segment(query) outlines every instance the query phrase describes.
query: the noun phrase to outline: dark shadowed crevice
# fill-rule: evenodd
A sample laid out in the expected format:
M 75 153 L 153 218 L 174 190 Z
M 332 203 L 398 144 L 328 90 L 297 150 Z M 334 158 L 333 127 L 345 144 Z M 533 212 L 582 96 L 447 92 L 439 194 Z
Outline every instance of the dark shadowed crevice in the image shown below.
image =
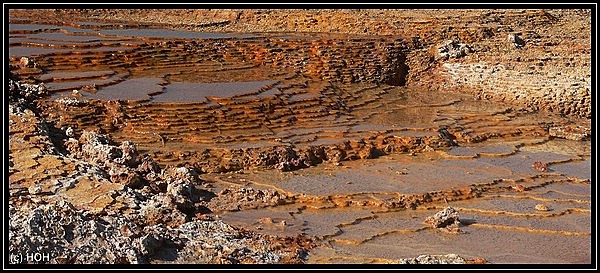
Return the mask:
M 391 67 L 391 71 L 386 75 L 386 79 L 385 84 L 395 86 L 405 86 L 406 84 L 410 68 L 405 62 L 406 60 L 406 55 L 402 55 L 396 59 L 393 66 Z

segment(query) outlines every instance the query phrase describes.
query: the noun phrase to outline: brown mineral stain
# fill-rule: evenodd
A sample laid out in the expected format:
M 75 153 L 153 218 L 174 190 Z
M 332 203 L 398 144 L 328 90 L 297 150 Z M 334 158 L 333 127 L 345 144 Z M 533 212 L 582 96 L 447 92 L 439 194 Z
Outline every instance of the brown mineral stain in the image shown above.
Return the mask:
M 298 16 L 288 16 L 284 10 L 226 12 L 191 9 L 189 18 L 170 11 L 140 11 L 140 15 L 163 13 L 160 20 L 202 31 L 161 29 L 159 24 L 132 22 L 117 25 L 111 21 L 67 23 L 59 13 L 9 24 L 11 73 L 43 82 L 52 94 L 36 101 L 41 113 L 24 112 L 10 115 L 9 181 L 12 192 L 24 192 L 26 187 L 34 198 L 54 193 L 93 213 L 134 211 L 125 200 L 114 200 L 112 194 L 130 187 L 77 174 L 82 165 L 48 152 L 55 145 L 63 152 L 62 128 L 73 128 L 77 136 L 85 130 L 99 130 L 118 142 L 133 141 L 141 152 L 148 155 L 162 166 L 185 166 L 200 173 L 205 195 L 198 195 L 187 216 L 208 221 L 220 219 L 232 225 L 271 236 L 307 235 L 320 243 L 307 255 L 307 263 L 395 263 L 401 258 L 429 254 L 460 253 L 471 263 L 589 263 L 591 259 L 591 168 L 589 64 L 589 38 L 578 30 L 566 45 L 544 42 L 569 22 L 552 20 L 537 11 L 440 11 L 337 11 L 315 14 L 297 10 Z M 523 33 L 527 41 L 516 58 L 514 45 L 496 42 L 507 30 L 493 24 L 501 13 L 505 24 L 524 22 L 533 29 L 552 22 L 553 30 Z M 470 58 L 441 59 L 435 47 L 456 35 L 461 41 L 489 50 L 468 53 Z M 423 223 L 428 217 L 451 205 L 460 215 L 459 232 L 446 232 Z M 466 19 L 485 28 L 439 31 L 439 26 L 453 25 Z M 144 221 L 158 223 L 165 217 L 160 210 L 151 210 Z M 187 220 L 180 210 L 173 210 L 170 225 L 179 225 Z M 40 118 L 55 127 L 50 134 L 41 132 Z M 283 32 L 249 32 L 250 25 Z M 11 17 L 33 17 L 25 10 L 16 10 Z M 365 24 L 347 24 L 358 16 L 365 19 Z M 208 18 L 209 24 L 197 24 L 193 18 Z M 583 30 L 585 20 L 571 20 Z M 113 19 L 123 10 L 101 16 Z M 336 28 L 336 34 L 313 32 Z M 205 32 L 206 28 L 239 32 Z M 548 49 L 559 55 L 546 57 Z M 585 19 L 583 14 L 563 13 Z M 261 21 L 251 19 L 261 14 Z

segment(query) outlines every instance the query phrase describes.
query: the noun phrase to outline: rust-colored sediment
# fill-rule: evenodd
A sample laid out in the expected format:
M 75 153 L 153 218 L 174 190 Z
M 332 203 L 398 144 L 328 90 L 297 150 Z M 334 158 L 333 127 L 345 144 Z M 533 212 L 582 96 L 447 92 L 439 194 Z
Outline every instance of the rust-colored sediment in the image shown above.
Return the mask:
M 10 113 L 9 176 L 12 203 L 27 204 L 16 196 L 30 196 L 42 203 L 64 199 L 79 209 L 99 215 L 118 213 L 148 217 L 135 223 L 151 226 L 162 223 L 173 229 L 192 221 L 222 221 L 250 232 L 278 251 L 292 247 L 279 262 L 338 263 L 399 263 L 402 258 L 457 253 L 472 263 L 590 263 L 591 177 L 590 11 L 581 10 L 265 10 L 52 10 L 39 17 L 40 10 L 10 10 L 10 72 L 23 81 L 45 84 L 49 94 L 28 102 L 24 109 Z M 145 161 L 115 164 L 92 160 L 84 149 L 92 130 L 115 141 L 101 147 L 125 151 L 131 141 Z M 200 182 L 189 183 L 189 204 L 176 198 L 166 203 L 173 212 L 130 205 L 135 195 L 156 198 L 173 191 L 166 181 L 180 181 L 179 170 L 195 171 Z M 450 205 L 461 214 L 461 225 L 450 231 L 424 225 L 425 218 Z M 469 45 L 469 51 L 457 57 L 442 57 L 437 49 L 449 39 Z M 178 262 L 164 253 L 154 255 L 150 262 Z M 517 47 L 506 37 L 514 33 L 527 42 Z M 232 262 L 222 257 L 197 262 Z M 259 262 L 243 255 L 237 262 Z M 106 176 L 98 176 L 93 166 L 105 170 Z M 181 257 L 195 252 L 186 248 Z

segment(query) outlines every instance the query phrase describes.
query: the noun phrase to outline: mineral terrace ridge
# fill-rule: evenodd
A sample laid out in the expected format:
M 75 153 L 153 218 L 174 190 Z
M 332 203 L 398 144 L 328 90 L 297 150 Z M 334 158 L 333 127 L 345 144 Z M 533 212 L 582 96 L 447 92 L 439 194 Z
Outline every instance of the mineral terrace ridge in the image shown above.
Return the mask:
M 9 9 L 8 105 L 9 141 L 9 263 L 227 263 L 552 263 L 591 264 L 591 49 L 591 10 L 560 9 L 536 10 L 339 10 L 207 9 L 131 10 L 123 9 L 31 10 Z

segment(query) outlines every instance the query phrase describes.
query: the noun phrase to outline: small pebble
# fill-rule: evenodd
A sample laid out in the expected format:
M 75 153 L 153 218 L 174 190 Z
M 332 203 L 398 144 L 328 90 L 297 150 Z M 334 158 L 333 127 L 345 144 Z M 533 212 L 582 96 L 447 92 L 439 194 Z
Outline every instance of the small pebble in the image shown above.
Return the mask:
M 535 207 L 536 210 L 541 211 L 548 211 L 550 210 L 546 205 L 542 204 L 537 204 Z

